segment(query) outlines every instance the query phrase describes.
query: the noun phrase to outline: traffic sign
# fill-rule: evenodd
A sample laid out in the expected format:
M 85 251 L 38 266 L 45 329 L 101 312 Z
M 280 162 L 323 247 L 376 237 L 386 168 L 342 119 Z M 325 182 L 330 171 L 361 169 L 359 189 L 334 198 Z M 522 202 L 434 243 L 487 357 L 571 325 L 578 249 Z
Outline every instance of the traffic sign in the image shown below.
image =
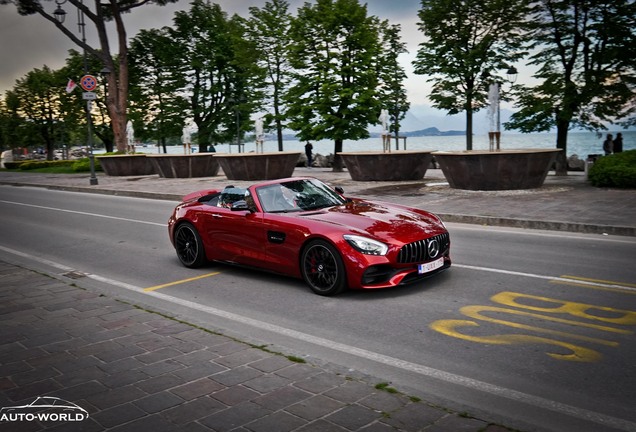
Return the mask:
M 96 89 L 97 85 L 97 80 L 94 76 L 90 75 L 85 75 L 81 78 L 80 83 L 80 85 L 84 91 L 89 92 L 90 92 Z
M 86 100 L 96 100 L 97 98 L 96 93 L 92 92 L 84 92 L 83 95 L 83 99 Z

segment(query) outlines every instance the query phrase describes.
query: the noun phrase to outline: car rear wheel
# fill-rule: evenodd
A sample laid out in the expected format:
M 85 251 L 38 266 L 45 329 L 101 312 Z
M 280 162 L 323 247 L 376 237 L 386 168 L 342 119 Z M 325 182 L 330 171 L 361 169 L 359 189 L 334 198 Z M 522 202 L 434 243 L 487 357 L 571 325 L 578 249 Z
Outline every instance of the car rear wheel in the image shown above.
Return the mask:
M 344 264 L 338 252 L 330 243 L 321 240 L 317 240 L 310 243 L 304 250 L 301 257 L 301 270 L 303 278 L 315 294 L 326 296 L 331 296 L 342 292 L 346 286 L 346 278 Z
M 174 242 L 177 255 L 183 265 L 190 268 L 194 268 L 199 267 L 206 262 L 206 258 L 202 240 L 195 227 L 188 223 L 183 223 L 177 227 L 174 236 Z

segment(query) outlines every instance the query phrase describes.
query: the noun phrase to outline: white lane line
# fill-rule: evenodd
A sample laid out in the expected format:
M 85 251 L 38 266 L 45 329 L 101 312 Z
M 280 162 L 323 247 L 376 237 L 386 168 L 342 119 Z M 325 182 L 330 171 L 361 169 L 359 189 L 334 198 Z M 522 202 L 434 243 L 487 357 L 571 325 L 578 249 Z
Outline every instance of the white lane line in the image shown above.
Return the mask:
M 575 282 L 580 285 L 586 285 L 592 287 L 608 288 L 630 292 L 636 292 L 636 288 L 624 285 L 604 282 L 569 278 L 563 277 L 558 277 L 535 274 L 483 267 L 459 264 L 453 263 L 452 266 L 456 268 L 461 268 L 479 271 L 496 273 L 538 279 L 546 280 L 554 282 L 573 283 Z
M 128 218 L 118 217 L 100 214 L 79 211 L 63 209 L 51 207 L 30 204 L 10 201 L 0 200 L 0 203 L 11 204 L 40 209 L 56 211 L 81 215 L 115 220 L 122 221 L 138 223 L 157 226 L 165 227 L 168 225 L 165 223 L 157 223 Z
M 164 294 L 156 291 L 144 292 L 142 287 L 137 286 L 94 274 L 85 274 L 91 279 L 153 297 L 199 311 L 275 333 L 330 349 L 422 375 L 431 378 L 480 391 L 536 407 L 629 432 L 636 431 L 636 423 L 543 398 L 440 370 L 388 356 L 297 331 L 244 316 Z M 56 264 L 51 261 L 0 246 L 0 250 L 34 260 L 67 271 L 69 268 L 61 264 Z

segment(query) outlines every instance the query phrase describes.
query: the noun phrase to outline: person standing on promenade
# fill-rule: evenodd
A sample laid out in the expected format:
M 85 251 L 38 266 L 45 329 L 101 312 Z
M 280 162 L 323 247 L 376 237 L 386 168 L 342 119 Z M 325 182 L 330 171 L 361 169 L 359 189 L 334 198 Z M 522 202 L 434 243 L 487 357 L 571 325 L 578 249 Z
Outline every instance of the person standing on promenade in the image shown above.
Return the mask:
M 307 142 L 307 144 L 305 146 L 305 151 L 307 159 L 307 167 L 310 168 L 311 168 L 312 164 L 312 155 L 313 145 L 310 143 L 312 142 Z
M 613 153 L 619 153 L 623 151 L 623 144 L 622 133 L 617 133 L 616 137 L 613 141 Z
M 611 134 L 607 134 L 605 141 L 603 143 L 603 147 L 604 153 L 605 155 L 609 155 L 613 153 L 613 146 L 614 146 L 612 138 L 613 138 Z

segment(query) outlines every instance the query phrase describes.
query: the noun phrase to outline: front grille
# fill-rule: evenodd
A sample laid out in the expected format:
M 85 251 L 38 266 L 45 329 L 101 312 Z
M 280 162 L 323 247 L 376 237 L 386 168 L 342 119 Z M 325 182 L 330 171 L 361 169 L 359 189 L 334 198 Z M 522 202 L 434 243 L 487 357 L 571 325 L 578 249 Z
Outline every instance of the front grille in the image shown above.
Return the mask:
M 437 240 L 439 247 L 439 253 L 434 258 L 438 258 L 446 253 L 449 246 L 449 233 L 445 233 L 430 238 L 428 239 L 416 241 L 405 245 L 401 248 L 398 254 L 398 263 L 410 263 L 423 262 L 433 258 L 429 256 L 428 249 L 429 243 L 433 240 Z

